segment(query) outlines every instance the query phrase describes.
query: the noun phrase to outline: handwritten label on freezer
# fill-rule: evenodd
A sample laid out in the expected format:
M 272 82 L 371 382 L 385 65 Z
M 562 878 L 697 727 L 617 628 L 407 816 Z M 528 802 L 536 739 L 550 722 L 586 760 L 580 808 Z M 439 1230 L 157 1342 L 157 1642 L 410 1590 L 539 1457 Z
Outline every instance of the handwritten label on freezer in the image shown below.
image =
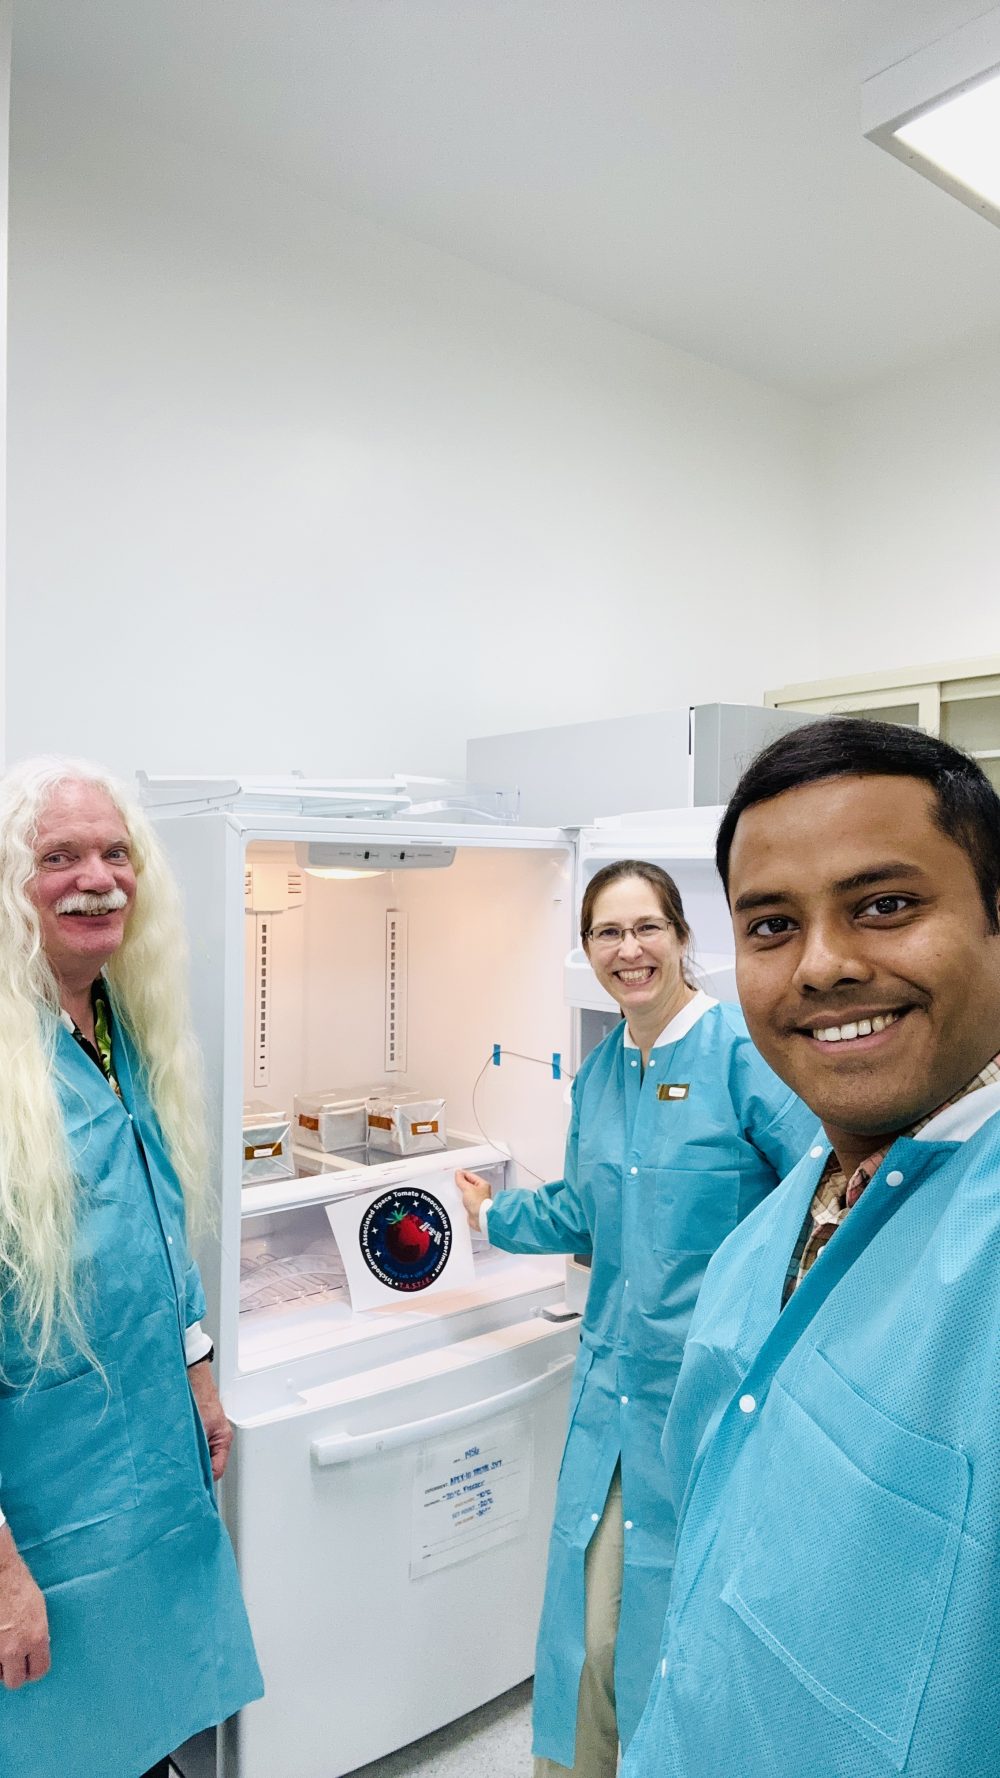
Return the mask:
M 414 1484 L 410 1574 L 412 1580 L 466 1559 L 516 1536 L 529 1511 L 534 1450 L 530 1423 L 526 1418 L 510 1416 L 486 1423 L 481 1435 L 470 1428 L 426 1443 L 420 1448 Z

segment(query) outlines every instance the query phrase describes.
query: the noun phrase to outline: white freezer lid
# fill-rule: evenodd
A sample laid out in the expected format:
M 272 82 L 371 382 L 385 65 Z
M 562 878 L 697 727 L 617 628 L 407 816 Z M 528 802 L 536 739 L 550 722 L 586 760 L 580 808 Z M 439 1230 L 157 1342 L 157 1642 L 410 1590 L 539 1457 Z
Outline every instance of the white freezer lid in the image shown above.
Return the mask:
M 140 769 L 136 774 L 142 805 L 166 815 L 198 813 L 211 809 L 246 812 L 255 811 L 386 818 L 399 817 L 420 821 L 448 818 L 463 823 L 471 820 L 490 825 L 510 825 L 516 822 L 519 802 L 517 790 L 402 774 L 370 779 L 311 779 L 295 773 L 276 776 L 244 775 L 227 777 L 152 775 Z

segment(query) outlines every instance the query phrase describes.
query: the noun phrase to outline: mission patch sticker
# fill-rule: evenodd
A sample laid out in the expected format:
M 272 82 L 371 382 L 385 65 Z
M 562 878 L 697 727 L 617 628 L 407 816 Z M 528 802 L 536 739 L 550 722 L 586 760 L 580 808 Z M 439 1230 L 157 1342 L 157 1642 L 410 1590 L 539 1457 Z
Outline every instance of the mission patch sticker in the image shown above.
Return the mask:
M 440 1200 L 417 1185 L 391 1188 L 377 1196 L 366 1208 L 357 1232 L 362 1257 L 369 1270 L 385 1286 L 398 1292 L 414 1292 L 426 1289 L 442 1275 L 452 1249 L 453 1233 L 451 1220 Z
M 661 1101 L 674 1101 L 687 1099 L 689 1092 L 689 1083 L 659 1083 L 657 1090 L 657 1098 Z

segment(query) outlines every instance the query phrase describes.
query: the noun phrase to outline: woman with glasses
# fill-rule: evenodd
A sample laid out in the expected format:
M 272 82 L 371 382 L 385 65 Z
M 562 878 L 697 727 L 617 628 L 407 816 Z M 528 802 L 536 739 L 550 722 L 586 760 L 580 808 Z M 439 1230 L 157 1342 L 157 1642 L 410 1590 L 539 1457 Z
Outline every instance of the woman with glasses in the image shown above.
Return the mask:
M 808 1147 L 817 1121 L 772 1072 L 753 1046 L 738 1007 L 719 1003 L 693 985 L 688 957 L 691 939 L 677 887 L 666 873 L 648 862 L 628 860 L 609 864 L 592 879 L 583 898 L 580 935 L 596 977 L 622 1008 L 623 1021 L 585 1060 L 575 1081 L 563 1179 L 537 1189 L 508 1190 L 491 1203 L 487 1183 L 468 1171 L 456 1175 L 471 1223 L 506 1251 L 588 1253 L 591 1275 L 559 1484 L 536 1662 L 534 1717 L 535 1778 L 615 1778 L 618 1753 L 637 1728 L 656 1664 L 670 1581 L 674 1525 L 661 1440 L 692 1310 L 710 1256 L 731 1230 L 774 1187 Z

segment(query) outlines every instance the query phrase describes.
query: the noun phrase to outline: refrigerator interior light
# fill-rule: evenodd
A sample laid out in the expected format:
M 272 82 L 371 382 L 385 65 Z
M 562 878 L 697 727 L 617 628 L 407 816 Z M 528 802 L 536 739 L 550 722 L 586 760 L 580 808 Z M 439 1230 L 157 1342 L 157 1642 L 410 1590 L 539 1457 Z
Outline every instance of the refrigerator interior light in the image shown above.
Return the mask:
M 340 868 L 336 867 L 315 865 L 305 867 L 306 874 L 323 879 L 332 880 L 354 880 L 386 874 L 384 868 L 368 869 Z

